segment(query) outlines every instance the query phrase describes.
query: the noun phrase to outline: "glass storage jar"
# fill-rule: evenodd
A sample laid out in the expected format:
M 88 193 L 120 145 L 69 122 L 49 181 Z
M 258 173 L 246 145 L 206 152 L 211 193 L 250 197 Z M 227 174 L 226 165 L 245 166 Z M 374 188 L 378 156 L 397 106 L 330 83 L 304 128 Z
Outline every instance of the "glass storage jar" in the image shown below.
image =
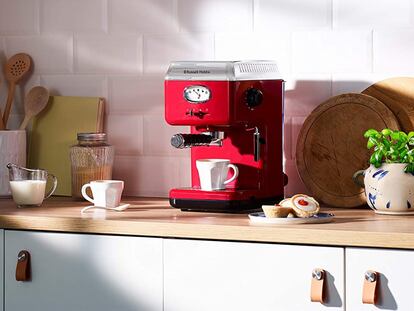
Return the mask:
M 78 133 L 77 136 L 78 144 L 71 147 L 70 151 L 72 186 L 72 197 L 82 200 L 81 189 L 83 185 L 93 180 L 105 180 L 112 179 L 112 174 L 114 155 L 114 149 L 112 145 L 107 144 L 106 135 L 105 133 Z

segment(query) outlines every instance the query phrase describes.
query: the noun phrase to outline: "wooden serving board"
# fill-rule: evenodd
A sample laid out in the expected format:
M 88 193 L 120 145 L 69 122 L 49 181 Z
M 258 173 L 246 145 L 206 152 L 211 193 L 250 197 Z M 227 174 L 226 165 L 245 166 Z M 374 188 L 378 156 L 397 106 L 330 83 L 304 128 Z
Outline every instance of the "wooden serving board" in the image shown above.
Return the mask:
M 318 201 L 337 207 L 356 207 L 366 203 L 363 189 L 353 183 L 352 176 L 356 171 L 367 168 L 369 164 L 370 151 L 366 147 L 366 139 L 362 136 L 366 130 L 371 128 L 380 130 L 384 128 L 399 129 L 399 125 L 395 116 L 382 102 L 368 95 L 350 93 L 333 97 L 320 105 L 310 114 L 303 124 L 298 138 L 296 152 L 296 159 L 298 171 L 302 180 Z
M 414 131 L 414 78 L 402 77 L 397 77 L 395 78 L 385 79 L 370 86 L 361 93 L 374 97 L 384 103 L 396 116 L 401 127 L 405 132 Z

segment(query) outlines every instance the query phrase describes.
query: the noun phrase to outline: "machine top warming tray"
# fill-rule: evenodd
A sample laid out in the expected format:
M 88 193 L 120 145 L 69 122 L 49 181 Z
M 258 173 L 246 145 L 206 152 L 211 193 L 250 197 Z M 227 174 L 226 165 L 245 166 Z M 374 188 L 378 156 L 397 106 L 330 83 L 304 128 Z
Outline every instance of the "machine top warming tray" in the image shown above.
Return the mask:
M 277 65 L 274 61 L 180 61 L 176 62 L 172 62 L 169 67 L 166 75 L 165 80 L 179 80 L 210 81 L 230 81 L 253 80 L 282 80 Z

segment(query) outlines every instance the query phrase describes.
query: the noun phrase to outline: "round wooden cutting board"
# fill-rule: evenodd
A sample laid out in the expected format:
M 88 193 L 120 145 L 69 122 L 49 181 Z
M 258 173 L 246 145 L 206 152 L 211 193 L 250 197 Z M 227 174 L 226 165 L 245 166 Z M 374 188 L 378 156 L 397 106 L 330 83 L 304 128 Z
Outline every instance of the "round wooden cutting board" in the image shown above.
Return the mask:
M 401 127 L 405 132 L 414 131 L 414 78 L 402 77 L 397 77 L 384 80 L 376 83 L 366 89 L 361 93 L 374 97 L 384 103 L 396 116 Z
M 370 151 L 366 147 L 366 139 L 362 136 L 366 130 L 371 128 L 379 130 L 385 128 L 400 129 L 395 115 L 382 102 L 368 95 L 350 93 L 333 97 L 320 105 L 310 114 L 303 124 L 298 138 L 296 152 L 296 159 L 298 171 L 304 183 L 313 194 L 317 200 L 326 204 L 337 207 L 356 207 L 366 203 L 363 189 L 353 183 L 352 176 L 356 171 L 367 168 L 369 164 Z

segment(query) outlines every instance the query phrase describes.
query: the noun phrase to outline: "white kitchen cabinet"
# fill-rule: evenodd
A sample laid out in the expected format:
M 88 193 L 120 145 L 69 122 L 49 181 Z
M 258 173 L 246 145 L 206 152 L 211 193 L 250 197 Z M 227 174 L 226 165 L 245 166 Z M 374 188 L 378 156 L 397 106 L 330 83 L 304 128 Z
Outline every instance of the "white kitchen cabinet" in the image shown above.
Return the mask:
M 410 311 L 414 310 L 414 299 L 412 285 L 414 278 L 414 271 L 413 267 L 414 261 L 414 251 L 376 249 L 356 248 L 346 248 L 346 302 L 347 310 L 368 310 L 391 310 Z M 377 294 L 378 300 L 376 305 L 362 304 L 362 294 L 364 277 L 366 270 L 373 270 L 379 273 L 378 289 Z
M 135 310 L 161 311 L 163 308 L 162 239 L 118 236 L 109 236 L 18 231 L 5 231 L 5 310 L 10 311 L 35 310 L 42 311 L 69 311 L 118 310 L 122 311 Z M 31 255 L 32 280 L 27 282 L 19 282 L 15 280 L 15 274 L 17 255 L 20 250 L 28 250 Z
M 182 240 L 164 240 L 164 311 L 243 310 L 271 311 L 278 310 L 288 311 L 293 310 L 344 310 L 344 248 L 269 244 Z M 321 268 L 327 271 L 328 291 L 327 295 L 329 299 L 324 305 L 310 300 L 311 273 L 314 268 Z
M 4 230 L 0 229 L 0 310 L 3 311 L 4 301 L 4 284 L 2 280 L 3 280 L 4 275 L 4 271 L 2 267 L 4 266 Z

